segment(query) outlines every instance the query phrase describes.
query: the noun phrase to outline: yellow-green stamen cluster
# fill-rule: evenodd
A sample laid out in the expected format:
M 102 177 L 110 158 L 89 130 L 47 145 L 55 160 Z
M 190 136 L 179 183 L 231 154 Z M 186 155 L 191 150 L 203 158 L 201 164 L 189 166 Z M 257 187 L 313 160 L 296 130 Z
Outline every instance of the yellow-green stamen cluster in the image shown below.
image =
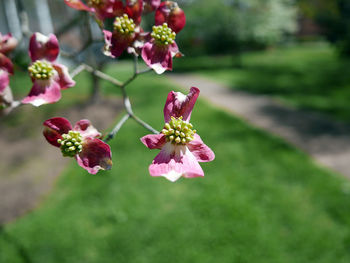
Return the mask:
M 89 6 L 99 6 L 102 2 L 102 0 L 89 0 L 88 3 Z
M 113 25 L 114 29 L 115 30 L 120 33 L 125 35 L 134 33 L 135 32 L 135 28 L 136 26 L 132 18 L 129 18 L 127 14 L 122 15 L 124 16 L 116 17 Z
M 196 132 L 196 130 L 192 130 L 193 127 L 191 123 L 184 121 L 182 116 L 178 117 L 180 118 L 171 117 L 171 121 L 168 123 L 166 123 L 162 131 L 163 134 L 166 135 L 166 139 L 171 142 L 175 144 L 181 144 L 185 145 L 186 144 L 194 139 L 194 135 Z
M 167 23 L 162 24 L 164 25 L 157 26 L 153 26 L 151 35 L 153 39 L 155 39 L 157 43 L 159 43 L 165 45 L 173 44 L 176 36 L 176 33 L 172 31 L 172 29 L 168 27 Z
M 58 139 L 57 142 L 62 145 L 60 146 L 63 156 L 68 157 L 73 157 L 77 154 L 82 151 L 82 138 L 81 134 L 77 131 L 74 131 L 70 130 L 68 134 L 64 134 L 62 135 L 62 139 Z
M 28 69 L 29 73 L 32 78 L 46 80 L 51 78 L 54 74 L 53 68 L 50 62 L 43 61 L 37 60 L 39 61 L 35 61 Z

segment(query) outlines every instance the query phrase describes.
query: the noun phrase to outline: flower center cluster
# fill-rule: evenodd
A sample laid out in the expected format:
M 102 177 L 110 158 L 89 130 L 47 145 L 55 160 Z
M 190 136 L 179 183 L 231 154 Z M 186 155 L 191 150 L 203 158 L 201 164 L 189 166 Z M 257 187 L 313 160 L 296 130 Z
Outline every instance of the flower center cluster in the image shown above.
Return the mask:
M 176 36 L 176 33 L 172 31 L 172 29 L 168 27 L 167 23 L 162 24 L 164 25 L 157 26 L 153 26 L 151 36 L 159 43 L 165 45 L 173 44 Z
M 50 62 L 43 61 L 37 60 L 39 61 L 35 61 L 28 69 L 29 72 L 31 77 L 35 79 L 39 79 L 46 80 L 51 78 L 54 74 L 53 68 Z
M 193 140 L 194 139 L 194 135 L 196 132 L 196 130 L 192 130 L 193 127 L 192 124 L 182 120 L 183 118 L 181 115 L 178 119 L 172 116 L 170 122 L 165 124 L 164 129 L 163 127 L 162 133 L 167 136 L 166 137 L 167 141 L 169 141 L 175 144 L 185 144 Z
M 63 156 L 68 157 L 73 157 L 77 154 L 82 151 L 82 138 L 81 134 L 77 131 L 74 131 L 70 130 L 68 134 L 64 134 L 62 135 L 62 139 L 58 139 L 57 142 L 62 145 L 60 146 Z
M 102 0 L 89 0 L 88 3 L 88 5 L 93 7 L 94 6 L 99 6 L 102 2 Z
M 125 35 L 134 33 L 135 32 L 135 28 L 136 26 L 132 18 L 129 18 L 127 14 L 122 15 L 124 16 L 116 17 L 113 25 L 114 29 L 115 30 L 120 33 Z

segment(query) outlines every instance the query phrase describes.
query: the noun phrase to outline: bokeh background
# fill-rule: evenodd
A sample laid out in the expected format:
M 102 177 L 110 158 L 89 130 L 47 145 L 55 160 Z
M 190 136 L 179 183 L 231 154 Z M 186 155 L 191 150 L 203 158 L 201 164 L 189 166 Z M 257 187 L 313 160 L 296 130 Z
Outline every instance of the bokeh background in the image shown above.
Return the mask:
M 82 262 L 86 263 L 123 262 L 140 263 L 153 262 L 223 262 L 340 263 L 350 262 L 350 183 L 348 177 L 320 164 L 303 149 L 296 146 L 277 135 L 261 129 L 204 98 L 200 98 L 195 106 L 191 121 L 204 141 L 217 154 L 214 162 L 202 164 L 206 177 L 171 183 L 162 178 L 150 178 L 147 167 L 158 152 L 147 150 L 138 139 L 149 132 L 131 121 L 127 122 L 111 143 L 114 166 L 111 171 L 103 171 L 94 176 L 88 174 L 73 161 L 63 158 L 58 150 L 46 143 L 41 133 L 43 121 L 54 116 L 63 116 L 74 122 L 83 118 L 90 118 L 95 126 L 106 134 L 120 118 L 123 112 L 120 90 L 107 82 L 99 81 L 87 72 L 77 75 L 77 86 L 63 92 L 63 99 L 57 103 L 36 108 L 23 106 L 0 120 L 0 262 L 46 262 Z M 184 0 L 177 1 L 186 13 L 188 25 L 177 35 L 177 42 L 185 57 L 174 61 L 174 72 L 178 78 L 185 76 L 214 82 L 230 90 L 270 99 L 289 109 L 297 111 L 303 116 L 316 115 L 327 122 L 343 128 L 335 130 L 328 125 L 320 125 L 308 130 L 307 141 L 317 136 L 323 142 L 329 138 L 348 137 L 350 117 L 350 2 L 345 0 Z M 72 67 L 84 61 L 123 81 L 132 75 L 132 64 L 128 56 L 113 60 L 104 57 L 100 51 L 103 45 L 100 32 L 94 21 L 85 14 L 66 7 L 62 0 L 0 0 L 0 33 L 12 32 L 21 42 L 12 56 L 16 66 L 16 75 L 10 78 L 14 96 L 19 99 L 28 93 L 31 83 L 26 71 L 29 61 L 27 54 L 28 39 L 23 33 L 23 21 L 28 21 L 29 30 L 58 34 L 62 51 L 73 52 L 83 47 L 87 38 L 91 36 L 95 42 L 73 59 L 59 58 Z M 188 91 L 174 82 L 171 72 L 161 76 L 151 73 L 140 77 L 127 88 L 137 114 L 157 129 L 161 129 L 163 124 L 162 111 L 167 93 L 172 90 Z M 336 146 L 335 154 L 346 161 L 349 156 L 342 153 L 348 141 L 344 138 L 344 144 Z M 152 26 L 153 16 L 149 15 L 142 21 L 145 28 Z

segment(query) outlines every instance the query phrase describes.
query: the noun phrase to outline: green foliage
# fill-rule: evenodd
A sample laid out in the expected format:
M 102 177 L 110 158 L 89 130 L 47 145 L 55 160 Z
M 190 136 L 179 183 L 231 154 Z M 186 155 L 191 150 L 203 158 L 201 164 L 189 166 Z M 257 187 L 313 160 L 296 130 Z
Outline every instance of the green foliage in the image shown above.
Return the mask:
M 203 139 L 216 153 L 216 161 L 203 164 L 206 175 L 203 179 L 180 180 L 176 183 L 171 183 L 162 178 L 150 178 L 147 167 L 158 151 L 147 150 L 138 139 L 148 133 L 130 120 L 112 142 L 114 166 L 112 170 L 93 176 L 88 174 L 73 161 L 60 178 L 54 190 L 40 207 L 26 216 L 4 227 L 4 231 L 0 233 L 0 263 L 33 262 L 37 263 L 68 262 L 103 263 L 112 262 L 151 263 L 177 262 L 226 263 L 237 262 L 272 263 L 349 262 L 350 219 L 350 183 L 343 178 L 319 168 L 305 155 L 282 141 L 250 127 L 241 121 L 213 108 L 200 100 L 194 109 L 191 121 Z M 167 94 L 173 86 L 163 78 L 143 75 L 128 87 L 137 114 L 159 129 L 164 125 L 162 111 Z M 110 96 L 116 95 L 115 88 L 108 84 L 105 89 Z
M 200 53 L 204 52 L 215 53 L 220 53 L 237 52 L 244 49 L 274 44 L 283 41 L 287 35 L 296 32 L 296 7 L 293 0 L 268 0 L 264 1 L 258 0 L 219 0 L 215 1 L 209 0 L 194 0 L 184 6 L 184 8 L 187 18 L 186 30 L 180 33 L 178 38 L 180 43 L 184 46 L 184 51 Z
M 323 33 L 331 43 L 334 43 L 338 47 L 342 54 L 350 56 L 350 2 L 347 0 L 331 0 L 333 1 L 325 0 L 299 0 L 299 4 L 304 14 L 314 19 L 318 23 L 319 23 L 323 30 Z
M 336 52 L 327 44 L 319 44 L 292 46 L 269 50 L 261 52 L 254 52 L 243 54 L 241 58 L 242 68 L 236 68 L 232 67 L 232 57 L 225 56 L 221 57 L 214 57 L 186 58 L 175 63 L 175 70 L 197 70 L 197 63 L 200 63 L 200 73 L 217 81 L 222 82 L 235 89 L 240 89 L 259 94 L 265 94 L 276 97 L 299 108 L 304 109 L 319 111 L 340 120 L 350 122 L 350 106 L 349 102 L 350 92 L 350 61 L 344 60 L 339 60 Z

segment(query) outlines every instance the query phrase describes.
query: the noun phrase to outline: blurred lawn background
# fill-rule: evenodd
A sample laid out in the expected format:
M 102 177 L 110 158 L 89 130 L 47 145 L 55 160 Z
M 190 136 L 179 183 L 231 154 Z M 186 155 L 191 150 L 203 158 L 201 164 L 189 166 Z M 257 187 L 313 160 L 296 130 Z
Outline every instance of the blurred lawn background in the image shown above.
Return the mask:
M 114 165 L 113 170 L 93 176 L 88 174 L 73 161 L 58 180 L 54 190 L 36 210 L 17 220 L 4 226 L 0 235 L 0 262 L 144 262 L 335 262 L 350 262 L 349 244 L 350 240 L 349 216 L 350 184 L 347 180 L 315 165 L 309 157 L 279 139 L 251 127 L 240 120 L 214 108 L 200 99 L 193 110 L 192 122 L 204 140 L 216 153 L 216 161 L 202 164 L 206 174 L 203 179 L 181 180 L 175 184 L 160 178 L 151 178 L 148 174 L 147 167 L 157 152 L 146 149 L 138 139 L 148 133 L 130 120 L 111 143 Z M 162 111 L 167 93 L 171 90 L 178 90 L 166 78 L 152 74 L 142 76 L 128 87 L 136 113 L 160 130 L 163 123 Z M 51 107 L 67 107 L 67 103 L 86 91 L 90 79 L 83 73 L 77 79 L 78 86 L 63 92 L 64 99 L 56 104 L 42 107 L 42 111 L 56 111 Z M 107 70 L 113 75 L 128 77 L 127 68 L 132 65 L 120 63 Z M 118 90 L 106 83 L 104 94 L 119 97 Z
M 58 262 L 129 262 L 133 263 L 162 262 L 264 262 L 269 263 L 350 262 L 350 181 L 319 166 L 303 153 L 278 138 L 261 131 L 199 99 L 194 109 L 191 121 L 203 139 L 216 153 L 216 161 L 201 164 L 207 176 L 202 178 L 171 183 L 162 178 L 150 178 L 147 167 L 157 153 L 144 147 L 138 139 L 148 133 L 130 119 L 111 143 L 114 166 L 111 171 L 101 172 L 95 176 L 89 175 L 73 161 L 59 178 L 53 190 L 35 210 L 0 228 L 0 263 L 39 262 L 45 263 Z M 258 94 L 267 94 L 299 108 L 322 112 L 337 120 L 349 122 L 349 99 L 348 22 L 349 6 L 342 0 L 331 1 L 253 0 L 189 0 L 178 2 L 184 5 L 189 25 L 178 35 L 178 44 L 186 56 L 174 62 L 174 72 L 196 73 L 223 83 L 234 89 L 240 89 Z M 137 114 L 158 130 L 164 125 L 162 112 L 168 91 L 180 89 L 163 77 L 152 73 L 140 77 L 127 88 Z M 55 116 L 55 112 L 88 101 L 91 77 L 84 73 L 77 77 L 77 86 L 63 92 L 63 99 L 55 104 L 42 106 L 36 117 L 44 119 Z M 31 84 L 28 75 L 18 72 L 11 79 L 11 85 L 17 98 L 27 93 Z M 130 74 L 131 65 L 128 60 L 107 66 L 106 72 L 121 79 L 127 79 Z M 21 112 L 1 124 L 13 126 L 31 119 L 30 113 Z M 119 90 L 103 81 L 102 96 L 121 96 Z M 312 21 L 313 29 L 306 34 L 298 29 L 303 20 Z M 111 124 L 116 123 L 121 114 Z

